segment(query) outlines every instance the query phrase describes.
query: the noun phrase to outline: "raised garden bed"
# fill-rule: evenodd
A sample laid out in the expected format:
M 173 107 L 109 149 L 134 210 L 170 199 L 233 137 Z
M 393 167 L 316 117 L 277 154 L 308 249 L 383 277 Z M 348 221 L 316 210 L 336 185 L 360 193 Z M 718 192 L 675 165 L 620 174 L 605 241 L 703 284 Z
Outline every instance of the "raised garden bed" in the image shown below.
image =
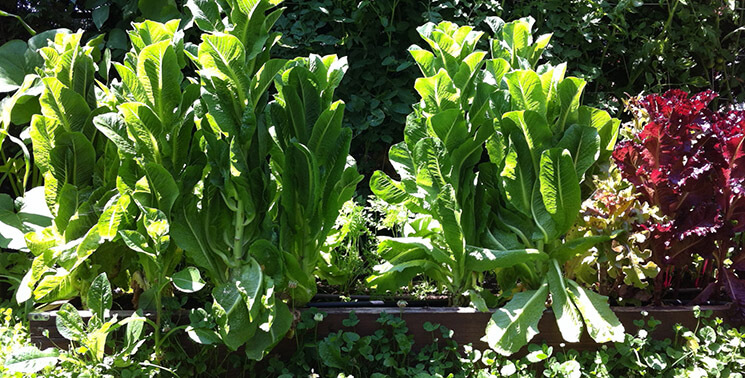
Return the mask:
M 316 336 L 322 338 L 331 333 L 347 328 L 342 325 L 342 321 L 348 318 L 351 312 L 355 313 L 360 322 L 353 329 L 362 336 L 374 333 L 380 326 L 377 320 L 382 313 L 396 314 L 403 317 L 409 328 L 409 334 L 413 335 L 416 347 L 432 343 L 431 334 L 425 331 L 422 326 L 425 322 L 437 323 L 453 331 L 453 339 L 461 345 L 471 344 L 479 350 L 489 348 L 481 339 L 492 312 L 484 313 L 471 308 L 435 307 L 338 307 L 334 308 L 316 308 L 328 315 L 318 325 Z M 629 333 L 636 333 L 640 329 L 633 322 L 642 319 L 648 320 L 653 318 L 662 322 L 651 334 L 656 339 L 675 338 L 674 324 L 680 324 L 693 330 L 697 323 L 691 306 L 668 306 L 662 307 L 644 306 L 642 307 L 611 307 Z M 585 333 L 579 343 L 566 343 L 562 338 L 551 310 L 547 310 L 539 323 L 539 334 L 533 338 L 532 343 L 544 343 L 555 348 L 573 349 L 578 351 L 597 350 L 603 344 L 597 344 Z M 56 326 L 56 311 L 29 314 L 31 341 L 40 348 L 55 347 L 66 347 L 69 342 L 58 333 Z M 701 306 L 702 311 L 711 310 L 713 317 L 717 317 L 734 326 L 739 324 L 732 304 Z M 293 351 L 295 343 L 287 341 L 277 346 L 277 352 L 282 353 Z M 130 316 L 134 311 L 111 311 L 121 319 Z M 178 319 L 173 319 L 177 324 L 189 320 L 185 314 Z M 91 316 L 89 311 L 81 311 L 81 316 L 85 319 Z M 145 314 L 154 320 L 154 314 Z M 189 342 L 188 338 L 184 335 L 183 340 Z M 300 311 L 310 311 L 309 307 Z

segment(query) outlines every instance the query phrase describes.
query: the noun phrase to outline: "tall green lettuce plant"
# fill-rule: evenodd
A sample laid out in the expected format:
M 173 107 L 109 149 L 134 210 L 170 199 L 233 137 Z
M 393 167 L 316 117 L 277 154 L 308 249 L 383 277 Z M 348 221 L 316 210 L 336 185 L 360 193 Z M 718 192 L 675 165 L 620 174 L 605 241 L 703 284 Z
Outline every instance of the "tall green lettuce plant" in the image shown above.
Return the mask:
M 46 201 L 53 217 L 52 226 L 26 234 L 26 245 L 35 257 L 33 264 L 20 285 L 16 297 L 19 303 L 32 299 L 41 302 L 70 298 L 86 290 L 99 268 L 112 269 L 122 261 L 122 246 L 112 242 L 120 224 L 130 222 L 129 212 L 134 205 L 128 195 L 120 195 L 116 188 L 117 174 L 120 162 L 116 147 L 99 133 L 93 123 L 93 117 L 106 111 L 106 105 L 99 97 L 100 92 L 95 83 L 96 63 L 94 57 L 97 53 L 95 40 L 82 44 L 82 31 L 74 34 L 57 33 L 48 46 L 38 49 L 45 62 L 40 72 L 43 91 L 40 97 L 41 113 L 32 116 L 30 133 L 34 149 L 34 161 L 43 175 Z M 93 262 L 91 257 L 98 249 L 105 249 L 108 253 L 100 254 Z
M 231 23 L 223 32 L 204 34 L 198 49 L 189 56 L 197 64 L 200 79 L 202 112 L 198 115 L 197 125 L 201 139 L 199 151 L 207 162 L 204 174 L 183 193 L 176 206 L 178 213 L 170 231 L 177 245 L 185 251 L 187 257 L 203 271 L 214 286 L 209 314 L 217 323 L 219 335 L 208 329 L 199 329 L 200 341 L 206 343 L 221 339 L 231 350 L 247 343 L 246 353 L 252 358 L 261 359 L 265 348 L 277 342 L 291 326 L 292 316 L 288 306 L 274 294 L 286 290 L 287 284 L 278 251 L 272 242 L 271 215 L 272 205 L 277 195 L 277 186 L 271 174 L 269 155 L 272 143 L 263 109 L 268 98 L 267 89 L 286 61 L 269 59 L 269 51 L 279 38 L 269 30 L 282 10 L 264 14 L 273 6 L 267 1 L 230 1 L 231 8 L 225 10 Z M 217 8 L 216 18 L 220 20 L 220 12 Z
M 257 360 L 288 331 L 293 321 L 290 306 L 299 306 L 309 301 L 315 293 L 315 273 L 322 245 L 344 202 L 350 198 L 360 177 L 348 155 L 351 133 L 341 127 L 344 103 L 333 101 L 333 90 L 340 82 L 346 67 L 346 61 L 335 56 L 299 58 L 289 62 L 270 58 L 270 50 L 280 37 L 270 31 L 282 10 L 272 10 L 272 1 L 236 1 L 227 10 L 229 25 L 221 24 L 220 9 L 209 3 L 201 3 L 204 26 L 216 31 L 202 37 L 202 42 L 189 57 L 197 64 L 201 85 L 202 112 L 196 114 L 200 149 L 207 163 L 201 178 L 182 194 L 175 207 L 179 209 L 171 228 L 173 239 L 214 284 L 212 305 L 198 313 L 201 318 L 214 318 L 218 333 L 197 324 L 190 329 L 194 339 L 208 344 L 219 339 L 233 350 L 245 345 L 247 356 Z M 269 87 L 274 83 L 277 92 L 269 105 Z
M 503 293 L 513 289 L 518 280 L 526 290 L 515 295 L 506 306 L 497 310 L 487 328 L 486 339 L 492 348 L 503 354 L 515 353 L 537 333 L 537 325 L 549 297 L 565 340 L 576 343 L 585 323 L 596 342 L 620 339 L 623 328 L 609 309 L 606 300 L 563 277 L 562 265 L 570 258 L 609 236 L 566 240 L 565 236 L 576 220 L 583 196 L 580 184 L 597 162 L 607 160 L 615 142 L 619 122 L 600 110 L 579 106 L 584 80 L 564 76 L 566 66 L 536 65 L 551 36 L 545 35 L 533 40 L 531 18 L 505 24 L 499 19 L 488 20 L 498 37 L 490 41 L 491 59 L 486 59 L 487 52 L 474 50 L 480 34 L 467 27 L 458 28 L 450 23 L 428 24 L 418 29 L 432 51 L 412 46 L 410 50 L 425 77 L 417 80 L 415 87 L 423 98 L 407 122 L 404 143 L 391 148 L 390 159 L 401 179 L 397 181 L 377 171 L 370 183 L 375 194 L 392 203 L 404 202 L 421 217 L 409 239 L 389 239 L 380 244 L 381 255 L 388 260 L 369 281 L 378 287 L 397 288 L 421 272 L 447 287 L 456 298 L 468 292 L 475 307 L 485 310 L 489 293 L 478 288 L 479 272 L 495 270 Z M 488 152 L 488 162 L 482 160 L 483 150 Z
M 288 62 L 286 69 L 274 82 L 278 92 L 269 108 L 277 147 L 272 154 L 273 165 L 282 190 L 278 200 L 279 246 L 282 251 L 289 277 L 293 283 L 291 293 L 296 306 L 308 303 L 316 292 L 315 277 L 321 258 L 320 253 L 344 203 L 352 198 L 357 184 L 363 177 L 357 172 L 354 159 L 348 155 L 352 136 L 351 129 L 342 126 L 344 104 L 341 100 L 333 102 L 334 91 L 341 81 L 347 68 L 347 59 L 331 55 L 323 57 L 312 55 L 308 58 L 298 58 Z
M 375 172 L 370 181 L 372 192 L 389 203 L 405 203 L 409 209 L 419 214 L 405 237 L 383 240 L 379 245 L 379 253 L 387 262 L 375 268 L 376 273 L 368 279 L 369 284 L 379 289 L 392 290 L 405 285 L 416 275 L 424 273 L 450 292 L 453 304 L 467 304 L 469 297 L 481 310 L 487 307 L 479 286 L 479 272 L 508 266 L 535 258 L 547 258 L 535 249 L 518 248 L 496 254 L 482 253 L 479 240 L 487 219 L 488 207 L 482 194 L 483 178 L 476 168 L 485 150 L 485 143 L 495 130 L 495 120 L 500 111 L 492 103 L 500 104 L 497 91 L 499 82 L 510 66 L 505 60 L 488 59 L 485 52 L 476 50 L 476 45 L 483 34 L 467 26 L 459 28 L 451 23 L 445 22 L 438 25 L 428 24 L 419 28 L 419 33 L 433 51 L 414 46 L 409 49 L 425 77 L 416 80 L 415 88 L 422 98 L 407 119 L 403 141 L 390 149 L 389 158 L 401 179 L 397 181 L 380 171 Z M 488 256 L 487 262 L 475 257 Z
M 154 338 L 156 354 L 160 355 L 163 292 L 174 280 L 174 270 L 181 260 L 183 251 L 171 242 L 170 227 L 174 217 L 173 205 L 180 193 L 189 191 L 201 177 L 204 162 L 202 158 L 191 153 L 197 143 L 195 138 L 194 105 L 199 96 L 200 86 L 192 80 L 185 79 L 182 70 L 186 64 L 182 34 L 178 29 L 179 19 L 163 24 L 150 21 L 133 24 L 133 29 L 129 32 L 132 48 L 126 55 L 123 62 L 113 64 L 122 82 L 102 90 L 109 109 L 116 111 L 97 115 L 93 121 L 95 126 L 117 149 L 120 162 L 116 180 L 118 193 L 136 206 L 131 206 L 129 214 L 136 222 L 120 226 L 118 232 L 110 237 L 137 253 L 139 263 L 130 269 L 137 290 L 143 292 L 137 296 L 139 309 L 155 311 Z M 175 284 L 175 288 L 190 292 L 195 290 L 188 288 L 201 283 L 199 276 L 190 274 L 187 270 L 180 274 L 195 282 L 190 285 Z

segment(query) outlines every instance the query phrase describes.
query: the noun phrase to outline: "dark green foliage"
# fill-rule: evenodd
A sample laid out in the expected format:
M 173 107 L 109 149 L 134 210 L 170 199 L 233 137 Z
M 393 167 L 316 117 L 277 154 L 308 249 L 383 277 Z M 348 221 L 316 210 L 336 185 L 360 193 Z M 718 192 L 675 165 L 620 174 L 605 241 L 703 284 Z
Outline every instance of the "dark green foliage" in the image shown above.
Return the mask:
M 82 1 L 66 0 L 8 0 L 0 4 L 0 10 L 19 15 L 33 28 L 38 32 L 56 28 L 66 28 L 72 30 L 83 29 L 89 33 L 88 37 L 101 33 L 106 33 L 106 47 L 112 49 L 114 57 L 119 57 L 129 48 L 126 33 L 132 22 L 139 21 L 146 19 L 163 22 L 176 18 L 188 20 L 190 13 L 183 11 L 185 0 L 89 0 Z M 11 19 L 4 19 L 0 26 L 0 44 L 13 39 L 26 39 L 30 36 L 21 24 Z
M 261 375 L 286 377 L 297 376 L 306 376 L 313 372 L 325 377 L 352 375 L 356 377 L 383 377 L 446 376 L 450 373 L 460 376 L 470 370 L 461 364 L 458 344 L 452 340 L 452 331 L 443 326 L 427 322 L 422 325 L 432 336 L 432 343 L 416 349 L 414 340 L 405 321 L 397 315 L 383 313 L 377 321 L 381 327 L 371 335 L 360 335 L 354 330 L 359 320 L 353 311 L 343 323 L 345 329 L 330 334 L 322 340 L 315 340 L 311 333 L 324 317 L 324 313 L 313 311 L 306 311 L 302 315 L 298 328 L 301 348 L 288 360 L 273 357 Z
M 343 322 L 344 329 L 319 340 L 312 335 L 317 323 L 323 320 L 325 314 L 314 311 L 304 312 L 298 325 L 297 342 L 301 347 L 293 355 L 285 357 L 274 356 L 258 375 L 278 377 L 307 376 L 314 373 L 324 377 L 344 376 L 367 377 L 399 376 L 471 377 L 509 376 L 516 377 L 638 377 L 648 376 L 665 377 L 698 376 L 723 377 L 741 377 L 739 370 L 745 361 L 743 353 L 743 330 L 726 326 L 721 319 L 707 319 L 712 313 L 694 308 L 694 314 L 701 320 L 694 330 L 675 325 L 675 339 L 655 340 L 651 336 L 661 322 L 651 317 L 634 322 L 640 330 L 635 334 L 626 334 L 623 342 L 603 346 L 597 351 L 580 353 L 574 350 L 556 350 L 550 346 L 532 344 L 528 346 L 526 355 L 519 359 L 498 356 L 491 349 L 482 352 L 467 345 L 460 345 L 452 339 L 453 332 L 442 325 L 426 322 L 420 326 L 432 335 L 432 343 L 425 345 L 414 344 L 405 321 L 396 315 L 383 313 L 378 320 L 380 328 L 371 335 L 359 335 L 355 330 L 358 320 L 354 312 Z
M 357 136 L 353 141 L 352 150 L 364 173 L 384 166 L 387 146 L 399 140 L 406 115 L 411 111 L 410 105 L 416 101 L 412 87 L 418 72 L 405 49 L 417 38 L 415 28 L 423 21 L 419 2 L 403 2 L 399 0 L 357 1 L 343 1 L 321 0 L 317 1 L 288 1 L 282 4 L 288 9 L 277 22 L 277 30 L 283 34 L 281 44 L 285 49 L 278 49 L 278 55 L 298 56 L 314 52 L 322 55 L 333 53 L 348 57 L 350 67 L 336 94 L 347 103 L 345 123 L 351 127 Z
M 634 1 L 566 1 L 541 0 L 516 2 L 510 9 L 505 8 L 502 18 L 511 19 L 531 15 L 537 19 L 536 26 L 538 32 L 554 32 L 554 48 L 549 51 L 551 61 L 568 61 L 568 72 L 594 83 L 588 90 L 587 102 L 619 106 L 619 100 L 625 99 L 626 93 L 634 95 L 642 91 L 661 92 L 672 87 L 690 90 L 714 85 L 715 89 L 727 94 L 725 98 L 742 100 L 745 95 L 745 70 L 740 63 L 744 45 L 742 31 L 736 28 L 742 24 L 744 15 L 742 7 L 736 9 L 737 1 L 706 0 L 688 1 L 682 0 Z

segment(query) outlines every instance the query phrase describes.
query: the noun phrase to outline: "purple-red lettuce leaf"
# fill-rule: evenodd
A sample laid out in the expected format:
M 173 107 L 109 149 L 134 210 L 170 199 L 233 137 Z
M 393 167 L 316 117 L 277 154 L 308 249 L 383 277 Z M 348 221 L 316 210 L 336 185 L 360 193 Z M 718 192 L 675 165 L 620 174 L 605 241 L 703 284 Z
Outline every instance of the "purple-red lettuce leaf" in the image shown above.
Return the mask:
M 745 282 L 738 277 L 736 271 L 745 268 L 745 261 L 736 235 L 745 231 L 745 111 L 712 111 L 707 106 L 718 95 L 710 90 L 691 96 L 684 91 L 673 90 L 660 95 L 654 94 L 631 101 L 631 105 L 644 111 L 648 118 L 645 126 L 635 139 L 619 143 L 612 156 L 626 180 L 634 184 L 642 200 L 658 207 L 667 220 L 663 223 L 650 223 L 644 226 L 650 231 L 649 245 L 653 253 L 652 259 L 661 266 L 686 266 L 696 254 L 716 262 L 718 280 L 714 286 L 708 286 L 696 300 L 706 300 L 722 286 L 731 298 L 745 309 Z M 668 285 L 669 280 L 656 280 L 656 285 Z M 728 268 L 724 265 L 727 258 L 735 262 Z M 656 288 L 657 294 L 663 291 Z

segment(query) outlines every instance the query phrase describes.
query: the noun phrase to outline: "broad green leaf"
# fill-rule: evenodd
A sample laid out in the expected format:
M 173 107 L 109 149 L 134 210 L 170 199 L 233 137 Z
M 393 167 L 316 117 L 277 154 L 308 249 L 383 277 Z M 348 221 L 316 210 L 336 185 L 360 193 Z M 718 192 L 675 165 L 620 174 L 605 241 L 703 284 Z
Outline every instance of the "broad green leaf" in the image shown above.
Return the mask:
M 0 124 L 10 125 L 11 124 L 21 125 L 29 122 L 34 114 L 40 114 L 40 105 L 38 101 L 39 96 L 43 90 L 43 85 L 38 75 L 32 74 L 25 76 L 19 88 L 11 95 L 5 97 L 0 103 Z
M 389 161 L 398 175 L 400 176 L 402 181 L 409 180 L 416 180 L 416 172 L 412 155 L 405 142 L 401 142 L 392 146 L 389 151 Z
M 71 184 L 65 183 L 51 199 L 49 193 L 46 193 L 48 203 L 51 203 L 50 210 L 55 213 L 54 224 L 58 230 L 66 230 L 71 217 L 76 213 L 81 205 L 82 200 L 79 192 L 75 186 Z M 45 177 L 45 185 L 50 183 L 49 177 Z M 49 192 L 49 187 L 44 189 Z M 56 205 L 56 208 L 52 207 Z
M 22 84 L 26 75 L 29 70 L 23 57 L 27 50 L 27 46 L 26 42 L 19 40 L 11 40 L 0 46 L 0 93 L 12 92 L 18 89 Z
M 337 101 L 327 109 L 323 111 L 314 125 L 307 146 L 312 152 L 318 156 L 320 163 L 324 163 L 333 150 L 339 147 L 337 144 L 342 128 L 342 120 L 345 106 L 343 102 Z
M 112 308 L 113 300 L 111 286 L 105 272 L 97 276 L 92 282 L 87 295 L 87 304 L 92 313 L 102 321 L 105 319 L 106 312 Z
M 581 318 L 579 313 L 573 302 L 569 300 L 568 291 L 561 268 L 555 259 L 551 259 L 549 263 L 547 278 L 552 300 L 552 308 L 556 317 L 557 325 L 565 341 L 572 342 L 579 342 L 583 327 Z
M 250 262 L 241 266 L 240 271 L 234 271 L 235 275 L 230 276 L 234 280 L 237 287 L 245 297 L 245 304 L 250 316 L 250 321 L 254 322 L 261 308 L 257 305 L 260 302 L 263 289 L 262 285 L 264 277 L 261 267 L 254 258 Z
M 37 51 L 41 48 L 47 46 L 49 41 L 55 41 L 60 37 L 65 36 L 71 34 L 71 30 L 60 28 L 58 29 L 53 29 L 41 32 L 35 35 L 28 40 L 28 43 L 30 50 Z
M 444 69 L 440 69 L 438 73 L 431 77 L 417 79 L 415 83 L 415 88 L 421 97 L 425 105 L 424 111 L 428 113 L 434 114 L 440 111 L 458 107 L 458 92 L 449 76 Z
M 535 260 L 548 260 L 548 255 L 536 249 L 527 249 L 497 250 L 477 247 L 468 245 L 466 248 L 468 254 L 466 258 L 466 269 L 478 272 L 490 271 L 499 268 L 507 268 L 519 264 Z
M 560 98 L 558 94 L 558 85 L 564 78 L 566 70 L 566 63 L 564 63 L 551 67 L 545 72 L 540 75 L 543 90 L 547 100 L 547 112 L 546 117 L 552 128 L 552 132 L 558 132 L 562 131 L 555 128 L 555 122 L 559 115 L 561 108 Z
M 122 221 L 126 219 L 128 208 L 131 202 L 130 196 L 125 194 L 117 198 L 107 206 L 98 221 L 98 230 L 101 237 L 107 240 L 112 240 L 117 234 L 118 228 Z
M 180 206 L 176 206 L 171 226 L 170 233 L 176 244 L 185 251 L 186 256 L 190 258 L 197 266 L 206 270 L 209 277 L 220 277 L 224 269 L 217 256 L 211 246 L 206 233 L 209 223 L 208 219 L 196 211 L 196 206 L 192 203 L 186 202 Z
M 122 325 L 126 322 L 126 327 L 124 336 L 126 348 L 130 350 L 132 353 L 137 352 L 132 350 L 135 345 L 142 340 L 141 337 L 145 322 L 145 318 L 143 315 L 142 310 L 138 310 L 134 313 L 128 318 L 122 321 L 118 324 Z
M 96 153 L 91 143 L 86 136 L 79 132 L 65 132 L 58 135 L 56 139 L 54 148 L 50 151 L 50 158 L 49 162 L 52 174 L 59 183 L 68 183 L 79 188 L 84 188 L 93 184 L 93 179 L 94 169 L 96 165 Z
M 293 314 L 285 303 L 277 301 L 274 306 L 273 317 L 273 321 L 271 327 L 268 332 L 260 329 L 246 346 L 246 354 L 249 359 L 258 360 L 262 359 L 271 348 L 283 339 L 292 326 L 293 322 Z
M 574 223 L 581 207 L 581 196 L 579 182 L 570 153 L 566 149 L 554 148 L 544 151 L 541 157 L 540 184 L 540 191 L 546 209 L 557 224 L 561 235 L 567 231 Z
M 133 23 L 134 30 L 129 31 L 129 35 L 133 46 L 138 53 L 147 46 L 156 44 L 160 42 L 167 41 L 173 39 L 181 21 L 172 17 L 167 23 L 162 23 L 152 20 L 155 19 L 151 17 L 140 23 Z M 157 4 L 159 0 L 157 0 L 152 3 Z
M 43 115 L 58 122 L 62 126 L 65 131 L 82 131 L 87 121 L 89 115 L 91 111 L 86 101 L 80 94 L 64 86 L 60 81 L 53 77 L 43 78 L 45 89 L 40 98 L 41 110 Z
M 328 70 L 326 81 L 328 87 L 324 91 L 322 96 L 325 103 L 332 101 L 333 95 L 333 91 L 338 87 L 347 71 L 349 69 L 349 65 L 347 57 L 338 58 L 334 53 L 333 55 L 328 55 L 323 57 L 324 65 Z M 319 69 L 317 75 L 324 75 L 324 69 Z
M 219 6 L 216 2 L 209 0 L 189 0 L 183 5 L 189 9 L 193 17 L 195 23 L 202 31 L 209 32 L 222 32 L 225 27 L 223 23 Z
M 52 216 L 48 208 L 44 199 L 44 191 L 43 187 L 37 187 L 25 192 L 24 196 L 15 201 L 7 194 L 0 194 L 0 247 L 10 249 L 23 250 L 27 249 L 24 235 L 29 232 L 41 231 L 42 229 L 51 225 L 52 221 Z
M 208 77 L 202 76 L 202 89 L 203 87 L 202 99 L 209 110 L 208 119 L 214 129 L 232 135 L 236 133 L 241 124 L 242 104 L 238 95 L 234 93 L 230 83 L 226 79 L 222 79 L 218 77 Z
M 243 345 L 255 334 L 258 325 L 250 321 L 250 315 L 244 299 L 239 288 L 235 282 L 226 282 L 215 287 L 212 294 L 214 299 L 213 308 L 213 313 L 216 319 L 222 339 L 226 346 L 232 350 L 236 350 Z
M 532 236 L 532 240 L 543 240 L 543 242 L 547 244 L 554 240 L 561 235 L 557 224 L 546 209 L 540 190 L 540 185 L 538 181 L 536 181 L 533 188 L 531 214 L 533 221 L 537 227 Z
M 548 284 L 544 283 L 536 290 L 531 290 L 515 294 L 511 300 L 503 307 L 496 310 L 489 321 L 486 328 L 486 334 L 484 338 L 491 348 L 500 354 L 507 356 L 517 352 L 531 340 L 538 332 L 538 323 L 545 309 L 545 303 L 548 296 Z
M 474 166 L 480 162 L 484 150 L 483 146 L 489 137 L 495 135 L 492 125 L 488 122 L 473 133 L 450 154 L 451 172 L 451 182 L 459 192 L 462 186 L 468 187 L 473 184 L 469 181 L 474 171 Z
M 579 106 L 579 118 L 577 121 L 578 124 L 588 126 L 596 129 L 600 137 L 600 146 L 601 150 L 609 151 L 613 151 L 618 135 L 618 129 L 620 125 L 620 120 L 613 118 L 605 111 L 585 106 Z M 609 156 L 607 152 L 601 154 L 602 157 L 604 155 Z
M 4 362 L 4 368 L 9 374 L 20 373 L 25 373 L 29 374 L 36 373 L 46 368 L 57 364 L 59 355 L 59 351 L 54 348 L 48 348 L 42 351 L 34 346 L 26 346 L 12 351 L 6 358 Z
M 590 107 L 584 106 L 579 106 L 578 109 L 578 117 L 577 122 L 578 124 L 596 129 L 598 132 L 606 126 L 607 124 L 612 122 L 612 118 L 606 111 Z
M 500 230 L 501 229 L 486 229 L 484 236 L 484 244 L 493 249 L 504 251 L 507 250 L 519 249 L 522 245 L 517 239 L 516 235 L 512 233 Z
M 92 15 L 92 19 L 96 27 L 96 28 L 100 30 L 109 17 L 110 11 L 110 6 L 104 5 L 93 10 Z
M 407 49 L 414 59 L 421 71 L 424 76 L 427 77 L 434 76 L 436 72 L 436 68 L 440 68 L 436 64 L 435 55 L 429 51 L 423 49 L 418 46 L 414 45 Z
M 590 335 L 597 343 L 614 342 L 623 342 L 624 338 L 624 327 L 610 308 L 607 297 L 598 294 L 581 287 L 575 282 L 571 280 L 566 280 L 570 297 L 581 313 Z
M 260 100 L 270 85 L 285 66 L 288 61 L 281 59 L 271 59 L 264 64 L 251 81 L 251 96 L 253 107 L 257 107 Z
M 72 341 L 82 341 L 86 336 L 84 323 L 77 310 L 69 303 L 64 303 L 57 312 L 56 317 L 56 326 L 59 333 L 65 338 Z
M 602 242 L 610 240 L 612 237 L 605 235 L 596 235 L 592 236 L 584 237 L 573 239 L 562 244 L 557 248 L 549 252 L 550 256 L 554 259 L 558 260 L 562 264 L 575 256 L 585 252 L 595 245 Z
M 58 269 L 55 275 L 45 275 L 39 282 L 33 292 L 33 298 L 37 303 L 50 302 L 57 300 L 68 299 L 78 294 L 78 289 L 75 285 L 77 280 L 74 275 L 68 272 L 64 269 Z
M 480 293 L 475 290 L 468 290 L 468 293 L 473 307 L 482 312 L 488 312 L 489 310 L 487 305 L 484 299 Z
M 176 54 L 169 41 L 162 41 L 144 48 L 139 54 L 136 72 L 141 82 L 147 96 L 150 105 L 163 124 L 169 125 L 175 118 L 175 111 L 180 106 L 182 93 L 180 85 L 183 78 Z
M 197 328 L 190 326 L 185 329 L 190 339 L 199 344 L 206 345 L 210 345 L 217 344 L 221 343 L 220 335 L 211 329 Z
M 104 356 L 106 343 L 112 323 L 110 322 L 106 322 L 102 324 L 95 324 L 96 327 L 91 331 L 91 324 L 89 321 L 89 332 L 87 336 L 86 345 L 94 357 L 94 361 L 98 362 L 102 362 Z M 96 318 L 91 318 L 94 323 Z
M 500 130 L 498 131 L 486 141 L 486 148 L 489 156 L 489 160 L 496 166 L 502 166 L 505 157 L 507 153 L 507 148 L 504 137 Z
M 505 75 L 505 79 L 508 85 L 511 97 L 511 105 L 513 110 L 529 110 L 534 111 L 541 115 L 545 118 L 546 114 L 546 100 L 541 83 L 540 77 L 534 71 L 526 70 L 513 71 Z
M 55 120 L 38 114 L 35 114 L 32 118 L 29 132 L 32 140 L 33 145 L 34 161 L 36 165 L 43 174 L 50 169 L 49 164 L 49 156 L 54 145 L 53 141 L 55 133 L 54 132 L 58 124 Z
M 143 220 L 143 224 L 150 239 L 156 242 L 156 248 L 160 251 L 166 248 L 170 239 L 169 234 L 170 225 L 169 225 L 167 216 L 163 212 L 156 208 L 141 206 Z
M 115 144 L 119 153 L 125 156 L 132 156 L 136 155 L 136 150 L 129 139 L 125 122 L 117 113 L 106 113 L 94 117 L 93 122 L 94 126 L 111 141 Z
M 527 216 L 531 216 L 532 190 L 533 186 L 536 179 L 532 160 L 530 150 L 524 140 L 510 138 L 509 150 L 504 160 L 504 165 L 500 174 L 504 191 L 507 201 L 517 210 Z
M 251 16 L 255 10 L 257 6 L 261 4 L 263 0 L 235 0 L 234 4 L 237 5 L 241 12 L 248 16 Z
M 404 140 L 410 152 L 420 140 L 429 136 L 427 120 L 424 116 L 418 116 L 414 111 L 407 116 L 404 131 Z
M 401 237 L 397 238 L 388 238 L 382 239 L 378 246 L 378 254 L 386 260 L 394 264 L 411 260 L 411 258 L 421 258 L 425 256 L 429 256 L 434 261 L 439 264 L 452 264 L 452 259 L 448 254 L 433 246 L 429 239 L 418 237 Z M 417 253 L 410 253 L 415 250 Z
M 482 65 L 483 60 L 486 56 L 486 52 L 480 51 L 476 51 L 465 57 L 459 66 L 457 73 L 454 75 L 453 80 L 456 86 L 462 90 L 461 98 L 469 98 L 473 95 L 474 85 L 474 81 L 480 73 L 480 69 Z
M 215 35 L 203 35 L 198 54 L 200 63 L 202 67 L 199 75 L 213 77 L 229 82 L 231 87 L 231 91 L 241 103 L 244 101 L 250 85 L 249 73 L 246 70 L 246 55 L 244 47 L 240 40 L 235 36 L 227 34 L 219 34 Z
M 315 207 L 319 205 L 318 190 L 319 184 L 319 176 L 320 172 L 316 169 L 317 163 L 313 154 L 302 144 L 292 142 L 286 152 L 285 160 L 286 166 L 290 168 L 285 170 L 286 173 L 283 184 L 282 206 L 290 213 L 295 213 L 294 216 L 301 216 L 300 214 L 311 214 L 315 211 Z
M 113 62 L 114 67 L 121 78 L 122 82 L 128 93 L 132 95 L 136 101 L 144 104 L 148 102 L 148 98 L 145 89 L 133 69 L 125 65 L 115 62 Z
M 556 146 L 558 148 L 562 148 L 567 150 L 571 153 L 578 179 L 582 179 L 586 171 L 593 165 L 600 155 L 600 145 L 601 141 L 599 136 L 597 130 L 591 127 L 576 124 L 569 127 L 562 138 Z
M 143 18 L 150 20 L 163 21 L 176 19 L 180 17 L 180 13 L 174 0 L 138 0 L 137 4 Z
M 431 269 L 437 269 L 438 265 L 431 261 L 427 260 L 412 260 L 399 264 L 394 265 L 386 263 L 373 267 L 374 272 L 371 276 L 367 278 L 367 282 L 370 287 L 382 291 L 390 290 L 393 291 L 409 284 L 414 277 Z
M 156 253 L 149 245 L 146 237 L 137 231 L 131 230 L 119 230 L 119 234 L 126 245 L 135 252 L 142 253 L 154 259 L 156 258 Z
M 542 152 L 551 144 L 552 134 L 547 122 L 544 116 L 534 111 L 514 111 L 503 114 L 502 127 L 511 137 L 517 139 L 516 132 L 521 133 L 530 150 L 534 165 L 536 170 L 538 169 L 538 163 Z
M 531 65 L 531 66 L 535 66 L 549 43 L 553 34 L 549 33 L 545 34 L 539 36 L 531 46 L 530 49 L 530 55 L 528 59 Z
M 370 187 L 372 192 L 378 197 L 390 204 L 397 204 L 406 201 L 409 197 L 402 184 L 393 180 L 387 175 L 381 171 L 375 171 L 370 179 Z
M 171 173 L 162 166 L 154 163 L 147 163 L 145 166 L 145 170 L 151 191 L 158 205 L 157 208 L 167 215 L 170 213 L 174 203 L 179 194 L 178 186 Z
M 128 133 L 136 141 L 135 145 L 139 155 L 145 156 L 146 161 L 160 163 L 162 162 L 162 154 L 161 150 L 162 146 L 159 142 L 160 137 L 164 131 L 164 124 L 153 111 L 150 107 L 140 103 L 129 102 L 119 105 L 118 109 L 122 114 L 127 127 Z
M 509 48 L 512 53 L 513 65 L 517 57 L 521 57 L 526 58 L 526 52 L 530 46 L 530 43 L 532 38 L 529 26 L 529 24 L 520 20 L 518 20 L 505 24 L 501 32 L 502 39 Z
M 310 302 L 310 301 L 316 293 L 315 276 L 313 271 L 309 269 L 303 269 L 301 262 L 296 255 L 290 253 L 285 251 L 281 253 L 284 258 L 286 277 L 289 282 L 293 282 L 295 287 L 290 289 L 290 293 L 293 303 L 298 304 L 304 304 Z
M 485 67 L 486 71 L 491 75 L 495 85 L 501 82 L 505 74 L 509 72 L 511 68 L 509 63 L 506 60 L 499 58 L 487 60 Z
M 468 131 L 465 119 L 462 112 L 457 109 L 450 109 L 441 111 L 429 118 L 428 121 L 437 136 L 443 143 L 449 152 L 453 152 L 465 141 L 468 136 Z
M 557 124 L 557 130 L 565 130 L 567 126 L 577 122 L 577 110 L 578 110 L 582 93 L 586 84 L 585 80 L 573 77 L 567 77 L 558 86 L 558 92 L 561 106 L 561 110 Z
M 447 185 L 443 189 L 437 198 L 435 204 L 437 217 L 441 224 L 443 231 L 443 235 L 452 255 L 456 261 L 463 261 L 466 243 L 461 223 L 461 218 L 462 212 L 457 203 L 455 197 L 455 193 L 451 186 Z
M 62 266 L 71 271 L 77 268 L 87 260 L 87 259 L 104 241 L 101 237 L 97 226 L 94 226 L 90 228 L 80 240 L 80 242 L 75 249 L 75 256 L 74 265 L 71 267 L 66 267 L 62 261 L 59 262 Z
M 95 70 L 95 65 L 90 54 L 84 53 L 79 45 L 79 40 L 82 36 L 82 31 L 70 36 L 70 38 L 76 40 L 68 45 L 67 49 L 59 55 L 59 59 L 56 61 L 55 76 L 62 84 L 72 92 L 78 93 L 81 97 L 85 99 L 91 108 L 95 107 L 93 89 Z M 42 56 L 44 52 L 51 48 L 42 49 Z
M 417 164 L 417 184 L 421 187 L 427 188 L 432 196 L 437 196 L 446 184 L 448 180 L 445 160 L 447 156 L 441 143 L 435 138 L 429 137 L 419 141 L 414 148 L 413 152 L 414 160 Z
M 190 266 L 174 274 L 171 278 L 171 280 L 176 288 L 180 291 L 187 293 L 191 293 L 199 291 L 205 286 L 205 282 L 202 280 L 200 272 L 197 268 Z

